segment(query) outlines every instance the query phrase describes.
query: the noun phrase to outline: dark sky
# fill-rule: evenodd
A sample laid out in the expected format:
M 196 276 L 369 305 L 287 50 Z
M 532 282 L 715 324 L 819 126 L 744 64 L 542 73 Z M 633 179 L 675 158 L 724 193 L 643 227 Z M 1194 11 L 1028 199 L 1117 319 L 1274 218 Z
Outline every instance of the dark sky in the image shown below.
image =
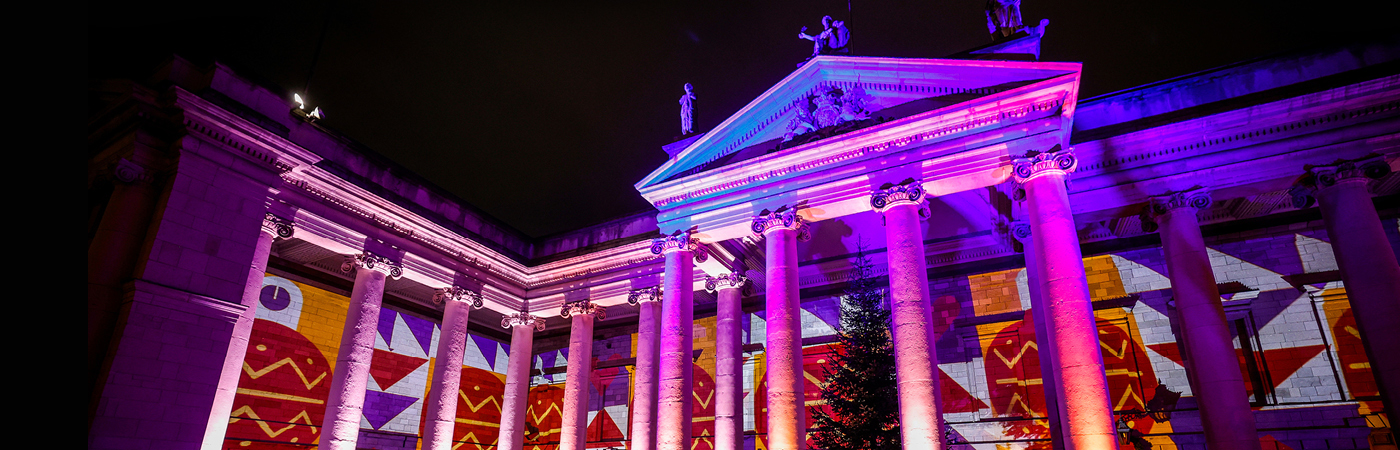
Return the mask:
M 558 5 L 513 1 L 487 3 L 451 1 L 396 2 L 287 0 L 243 2 L 107 2 L 89 5 L 89 77 L 146 77 L 172 52 L 197 61 L 221 60 L 241 72 L 305 96 L 329 115 L 322 124 L 352 137 L 528 235 L 540 237 L 651 209 L 631 186 L 666 160 L 661 148 L 679 133 L 678 98 L 686 81 L 696 85 L 696 130 L 710 129 L 789 73 L 811 52 L 811 43 L 795 39 L 801 26 L 819 29 L 821 15 L 848 18 L 846 1 L 669 3 L 571 2 Z M 1085 63 L 1081 99 L 1272 53 L 1378 36 L 1397 29 L 1389 2 L 1253 1 L 1025 1 L 1021 9 L 1027 23 L 1050 19 L 1041 59 Z M 856 55 L 938 58 L 989 42 L 980 0 L 853 2 L 848 20 Z M 318 59 L 316 49 L 324 28 L 324 39 Z

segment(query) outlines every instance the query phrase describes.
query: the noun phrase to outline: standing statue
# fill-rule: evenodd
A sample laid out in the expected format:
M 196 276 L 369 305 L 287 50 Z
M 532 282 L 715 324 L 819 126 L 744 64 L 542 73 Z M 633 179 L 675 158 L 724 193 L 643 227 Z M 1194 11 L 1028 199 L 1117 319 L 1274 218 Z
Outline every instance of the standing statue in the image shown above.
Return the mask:
M 1020 0 L 986 0 L 985 11 L 988 29 L 994 40 L 1010 36 L 1024 27 L 1020 10 Z
M 688 135 L 693 132 L 693 113 L 694 101 L 696 97 L 693 92 L 693 86 L 689 83 L 684 84 L 684 95 L 679 99 L 682 136 Z
M 850 34 L 843 21 L 836 21 L 830 16 L 823 16 L 822 21 L 824 31 L 817 35 L 806 35 L 807 28 L 803 27 L 798 36 L 801 39 L 809 40 L 814 42 L 813 52 L 810 58 L 820 55 L 849 54 L 849 48 Z

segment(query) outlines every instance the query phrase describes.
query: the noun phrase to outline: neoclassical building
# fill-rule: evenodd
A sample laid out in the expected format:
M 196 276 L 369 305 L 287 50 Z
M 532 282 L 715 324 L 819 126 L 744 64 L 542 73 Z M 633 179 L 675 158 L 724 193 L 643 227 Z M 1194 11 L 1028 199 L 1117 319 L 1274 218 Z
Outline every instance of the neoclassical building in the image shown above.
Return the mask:
M 150 82 L 96 82 L 92 96 L 105 105 L 89 120 L 88 446 L 95 449 L 273 448 L 378 449 L 806 449 L 829 356 L 839 349 L 841 295 L 859 251 L 870 258 L 889 299 L 904 447 L 912 449 L 1313 449 L 1396 448 L 1385 413 L 1400 402 L 1400 174 L 1400 42 L 1391 40 L 1253 60 L 1084 100 L 1078 97 L 1081 64 L 1038 61 L 1013 44 L 937 60 L 822 55 L 809 61 L 716 127 L 663 146 L 670 159 L 635 185 L 655 211 L 541 239 L 530 238 L 297 111 L 289 95 L 215 64 L 203 67 L 175 58 Z

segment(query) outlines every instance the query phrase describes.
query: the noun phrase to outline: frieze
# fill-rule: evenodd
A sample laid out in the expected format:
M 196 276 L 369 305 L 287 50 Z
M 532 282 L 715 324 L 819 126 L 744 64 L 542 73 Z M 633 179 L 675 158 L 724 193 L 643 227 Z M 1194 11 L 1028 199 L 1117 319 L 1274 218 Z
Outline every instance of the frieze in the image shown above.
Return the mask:
M 634 289 L 629 292 L 627 302 L 632 305 L 637 305 L 644 302 L 658 302 L 662 300 L 662 293 L 659 286 L 652 286 L 646 288 Z
M 1045 152 L 1030 152 L 1024 157 L 1013 160 L 1015 179 L 1020 183 L 1024 183 L 1033 178 L 1044 175 L 1051 174 L 1065 175 L 1074 171 L 1077 165 L 1077 159 L 1074 155 L 1072 149 L 1058 150 L 1058 146 Z
M 754 217 L 751 226 L 753 233 L 760 236 L 771 230 L 784 229 L 796 231 L 798 240 L 807 241 L 811 239 L 810 228 L 801 215 L 797 214 L 797 210 L 784 206 L 775 211 L 764 210 Z
M 280 217 L 270 212 L 267 212 L 262 223 L 262 230 L 268 233 L 284 239 L 292 237 L 294 233 L 294 224 L 291 220 Z
M 592 304 L 590 300 L 585 299 L 573 302 L 565 303 L 561 309 L 560 316 L 567 319 L 574 316 L 585 315 L 593 315 L 596 320 L 604 320 L 606 315 L 604 307 L 598 305 Z
M 403 275 L 403 269 L 401 264 L 386 257 L 375 255 L 369 252 L 359 254 L 349 257 L 342 263 L 341 270 L 348 273 L 355 269 L 362 268 L 376 271 L 384 274 L 396 279 Z
M 742 274 L 735 272 L 731 272 L 715 277 L 706 276 L 705 281 L 705 288 L 707 292 L 713 293 L 719 290 L 741 288 L 745 286 L 748 282 L 748 278 Z
M 484 303 L 482 294 L 455 285 L 450 287 L 436 289 L 432 299 L 435 304 L 442 304 L 446 301 L 457 301 L 470 303 L 472 307 L 479 309 L 484 307 Z

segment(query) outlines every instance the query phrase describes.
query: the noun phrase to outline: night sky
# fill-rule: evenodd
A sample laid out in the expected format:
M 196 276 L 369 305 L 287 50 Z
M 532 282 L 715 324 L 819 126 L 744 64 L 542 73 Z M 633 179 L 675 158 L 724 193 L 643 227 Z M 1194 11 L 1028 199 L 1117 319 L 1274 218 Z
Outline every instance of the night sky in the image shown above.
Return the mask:
M 848 20 L 856 56 L 940 57 L 990 42 L 980 0 L 853 2 L 828 1 L 640 3 L 576 2 L 560 5 L 523 2 L 394 2 L 289 0 L 242 2 L 111 2 L 89 5 L 89 77 L 145 79 L 167 56 L 177 53 L 196 62 L 222 61 L 246 76 L 302 95 L 328 114 L 322 124 L 348 135 L 528 235 L 541 237 L 652 209 L 632 186 L 667 159 L 661 147 L 679 135 L 678 100 L 687 81 L 696 87 L 696 131 L 709 130 L 791 72 L 811 51 L 811 43 L 795 38 L 802 26 L 820 31 L 822 14 Z M 1042 60 L 1084 62 L 1081 99 L 1278 52 L 1377 37 L 1397 30 L 1390 2 L 1250 1 L 1024 1 L 1022 13 L 1027 25 L 1049 18 Z

